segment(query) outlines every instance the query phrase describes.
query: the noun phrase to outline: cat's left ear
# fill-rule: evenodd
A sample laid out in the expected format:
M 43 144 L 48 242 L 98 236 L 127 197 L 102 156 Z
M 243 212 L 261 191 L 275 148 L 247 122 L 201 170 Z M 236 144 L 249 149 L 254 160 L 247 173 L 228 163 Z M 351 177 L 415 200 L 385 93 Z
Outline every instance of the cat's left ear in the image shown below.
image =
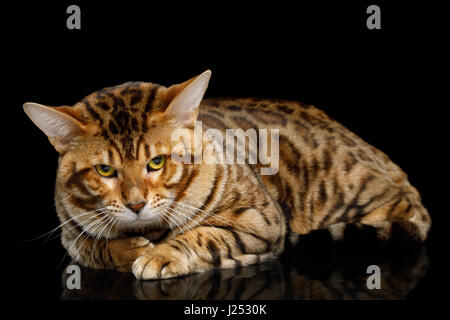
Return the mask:
M 25 112 L 35 125 L 41 129 L 48 137 L 51 143 L 59 153 L 64 153 L 70 146 L 71 141 L 76 137 L 85 134 L 81 124 L 71 112 L 72 108 L 70 107 L 51 107 L 45 106 L 35 103 L 25 103 L 23 106 Z
M 211 76 L 211 71 L 207 70 L 201 74 L 181 84 L 175 85 L 168 87 L 167 98 L 170 102 L 163 115 L 169 120 L 174 120 L 178 124 L 185 127 L 193 127 L 198 115 L 198 108 L 206 90 Z

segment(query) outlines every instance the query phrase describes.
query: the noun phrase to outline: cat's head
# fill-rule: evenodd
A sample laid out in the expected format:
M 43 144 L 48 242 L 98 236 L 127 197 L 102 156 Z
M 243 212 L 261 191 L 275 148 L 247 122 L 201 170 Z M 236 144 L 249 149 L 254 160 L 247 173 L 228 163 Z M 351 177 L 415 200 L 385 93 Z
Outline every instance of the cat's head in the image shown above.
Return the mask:
M 208 84 L 211 72 L 209 70 L 181 84 L 165 87 L 150 83 L 127 83 L 115 87 L 103 89 L 88 96 L 74 106 L 50 107 L 32 103 L 24 103 L 24 110 L 31 119 L 48 137 L 51 143 L 60 154 L 56 185 L 56 200 L 58 212 L 63 220 L 72 218 L 88 232 L 94 234 L 101 232 L 97 227 L 106 225 L 106 221 L 110 222 L 115 221 L 117 230 L 130 231 L 145 228 L 156 228 L 174 226 L 186 220 L 185 215 L 193 210 L 186 210 L 196 201 L 200 202 L 206 194 L 203 184 L 207 183 L 208 172 L 211 166 L 190 164 L 173 161 L 171 153 L 175 145 L 180 143 L 173 140 L 172 133 L 176 130 L 185 132 L 185 136 L 192 137 L 194 123 L 197 118 L 199 106 Z M 195 183 L 193 183 L 193 176 L 198 176 Z

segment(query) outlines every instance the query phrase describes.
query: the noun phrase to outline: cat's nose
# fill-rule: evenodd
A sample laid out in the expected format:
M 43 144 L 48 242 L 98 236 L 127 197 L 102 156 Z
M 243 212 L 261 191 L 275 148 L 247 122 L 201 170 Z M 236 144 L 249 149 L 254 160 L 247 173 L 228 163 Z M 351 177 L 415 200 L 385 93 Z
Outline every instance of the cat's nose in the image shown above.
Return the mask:
M 130 203 L 126 205 L 130 210 L 136 213 L 140 213 L 138 212 L 144 207 L 146 203 L 144 202 L 141 202 L 137 203 L 130 204 L 132 203 Z

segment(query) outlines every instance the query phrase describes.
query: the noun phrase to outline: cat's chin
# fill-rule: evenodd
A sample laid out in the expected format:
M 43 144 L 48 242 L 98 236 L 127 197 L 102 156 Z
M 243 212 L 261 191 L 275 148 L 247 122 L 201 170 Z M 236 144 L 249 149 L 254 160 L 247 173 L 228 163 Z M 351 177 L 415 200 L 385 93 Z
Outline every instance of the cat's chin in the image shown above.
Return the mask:
M 131 229 L 145 227 L 159 227 L 161 226 L 161 222 L 159 218 L 157 217 L 151 217 L 147 218 L 137 217 L 133 219 L 120 219 L 118 223 L 118 226 L 125 228 L 129 228 Z
M 121 235 L 132 236 L 142 236 L 146 238 L 151 241 L 154 241 L 160 238 L 166 231 L 167 227 L 164 223 L 160 223 L 158 219 L 153 218 L 151 219 L 136 219 L 132 221 L 128 220 L 122 220 L 117 222 L 116 230 L 117 234 Z

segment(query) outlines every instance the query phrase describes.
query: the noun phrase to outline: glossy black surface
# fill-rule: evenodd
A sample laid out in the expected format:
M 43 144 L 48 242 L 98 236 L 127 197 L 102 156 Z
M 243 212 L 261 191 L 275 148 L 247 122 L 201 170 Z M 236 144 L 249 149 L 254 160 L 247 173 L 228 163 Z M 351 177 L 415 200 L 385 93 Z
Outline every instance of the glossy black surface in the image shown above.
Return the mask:
M 117 2 L 82 2 L 82 30 L 76 32 L 66 28 L 66 8 L 74 2 L 20 2 L 4 2 L 2 37 L 5 49 L 3 77 L 6 83 L 2 97 L 2 236 L 3 291 L 14 301 L 54 301 L 59 299 L 154 298 L 191 298 L 231 296 L 247 297 L 316 298 L 320 297 L 357 298 L 364 296 L 419 300 L 413 304 L 422 307 L 424 301 L 436 301 L 446 298 L 444 281 L 447 277 L 448 211 L 448 180 L 443 178 L 448 166 L 445 154 L 448 123 L 445 104 L 436 100 L 440 92 L 447 92 L 446 82 L 433 73 L 443 72 L 439 59 L 446 51 L 433 47 L 433 41 L 445 44 L 434 23 L 448 20 L 434 18 L 434 12 L 447 12 L 434 5 L 380 1 L 382 13 L 382 29 L 375 31 L 366 29 L 366 9 L 373 1 L 351 2 L 347 1 L 271 3 L 232 3 L 210 4 L 185 2 L 186 9 L 164 1 Z M 410 181 L 419 191 L 433 221 L 429 237 L 421 251 L 407 244 L 396 248 L 381 248 L 364 239 L 331 245 L 327 236 L 308 236 L 272 265 L 242 269 L 238 275 L 229 270 L 195 275 L 169 281 L 137 283 L 131 275 L 104 271 L 83 270 L 81 291 L 68 291 L 62 278 L 67 261 L 58 238 L 48 242 L 28 240 L 42 234 L 59 225 L 53 205 L 57 155 L 46 138 L 27 118 L 20 106 L 29 101 L 52 105 L 72 105 L 94 90 L 128 81 L 151 81 L 167 85 L 183 81 L 209 68 L 214 72 L 206 96 L 249 96 L 298 100 L 316 105 L 369 143 L 382 150 L 408 174 Z M 364 286 L 365 269 L 372 264 L 379 264 L 386 284 L 380 291 L 367 291 Z M 353 310 L 344 304 L 346 316 Z
M 215 270 L 173 279 L 150 281 L 137 281 L 132 274 L 110 271 L 81 268 L 81 289 L 68 289 L 66 285 L 68 274 L 65 268 L 61 274 L 62 300 L 94 299 L 182 300 L 211 299 L 226 300 L 231 299 L 254 300 L 289 299 L 312 300 L 391 300 L 406 299 L 425 276 L 429 268 L 429 260 L 425 248 L 408 242 L 380 245 L 365 235 L 349 235 L 343 243 L 333 244 L 325 232 L 317 232 L 312 235 L 300 238 L 302 243 L 293 248 L 289 246 L 286 251 L 279 259 L 258 265 L 226 270 Z M 381 289 L 369 289 L 367 285 L 367 269 L 368 265 L 379 265 L 381 272 Z

